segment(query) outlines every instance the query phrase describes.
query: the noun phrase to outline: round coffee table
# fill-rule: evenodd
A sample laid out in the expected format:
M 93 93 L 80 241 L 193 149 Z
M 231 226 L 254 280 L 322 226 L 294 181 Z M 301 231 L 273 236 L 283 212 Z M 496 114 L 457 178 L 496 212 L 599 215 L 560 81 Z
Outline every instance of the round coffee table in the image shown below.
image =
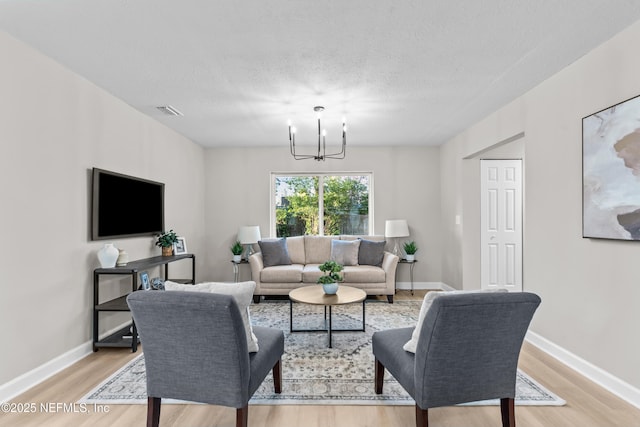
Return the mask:
M 358 331 L 365 332 L 365 308 L 366 292 L 360 289 L 349 286 L 340 285 L 336 294 L 332 295 L 325 294 L 321 285 L 312 285 L 298 288 L 293 290 L 289 293 L 290 311 L 290 332 L 328 332 L 328 346 L 332 349 L 332 332 Z M 293 302 L 315 305 L 324 305 L 325 327 L 320 329 L 293 329 Z M 332 329 L 332 306 L 339 305 L 354 304 L 362 301 L 362 328 L 358 329 Z M 327 323 L 327 306 L 329 314 Z

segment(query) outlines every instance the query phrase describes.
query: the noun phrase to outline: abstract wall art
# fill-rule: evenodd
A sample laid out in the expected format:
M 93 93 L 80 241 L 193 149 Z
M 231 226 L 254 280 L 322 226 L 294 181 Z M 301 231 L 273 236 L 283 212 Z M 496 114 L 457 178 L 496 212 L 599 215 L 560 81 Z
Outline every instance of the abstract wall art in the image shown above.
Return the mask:
M 628 240 L 640 240 L 640 95 L 583 118 L 583 237 Z

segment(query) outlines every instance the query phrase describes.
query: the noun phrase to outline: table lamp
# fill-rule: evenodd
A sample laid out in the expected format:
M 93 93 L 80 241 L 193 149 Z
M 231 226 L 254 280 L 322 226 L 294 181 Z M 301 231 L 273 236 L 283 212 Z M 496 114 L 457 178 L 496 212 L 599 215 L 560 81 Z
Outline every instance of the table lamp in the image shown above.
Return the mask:
M 399 252 L 398 242 L 397 238 L 410 236 L 408 225 L 406 220 L 386 220 L 385 225 L 385 237 L 394 238 L 394 245 L 393 254 L 398 256 Z
M 259 226 L 243 226 L 239 228 L 237 238 L 240 242 L 240 243 L 247 246 L 245 259 L 249 260 L 248 259 L 253 252 L 253 246 L 251 246 L 261 240 L 261 235 Z

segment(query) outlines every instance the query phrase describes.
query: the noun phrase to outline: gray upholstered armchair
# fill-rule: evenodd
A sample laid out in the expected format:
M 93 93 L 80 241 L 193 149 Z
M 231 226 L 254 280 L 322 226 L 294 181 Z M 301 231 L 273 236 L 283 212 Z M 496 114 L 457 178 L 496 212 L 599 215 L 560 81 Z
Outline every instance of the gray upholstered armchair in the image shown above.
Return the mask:
M 171 398 L 232 407 L 236 407 L 236 426 L 247 426 L 248 416 L 248 401 L 270 371 L 273 370 L 275 393 L 281 393 L 281 356 L 284 350 L 284 333 L 280 330 L 254 326 L 253 330 L 258 340 L 259 352 L 249 353 L 243 320 L 235 300 L 232 296 L 211 293 L 185 292 L 140 291 L 129 294 L 127 300 L 136 323 L 145 355 L 148 399 L 147 426 L 159 426 L 161 398 Z
M 489 399 L 500 399 L 503 426 L 515 427 L 514 402 L 517 363 L 523 340 L 533 315 L 541 301 L 537 295 L 529 293 L 461 293 L 436 297 L 426 314 L 419 336 L 415 355 L 404 350 L 403 346 L 411 337 L 414 328 L 393 329 L 374 333 L 372 346 L 375 359 L 375 392 L 382 394 L 385 367 L 416 401 L 416 426 L 428 427 L 428 409 L 438 407 Z

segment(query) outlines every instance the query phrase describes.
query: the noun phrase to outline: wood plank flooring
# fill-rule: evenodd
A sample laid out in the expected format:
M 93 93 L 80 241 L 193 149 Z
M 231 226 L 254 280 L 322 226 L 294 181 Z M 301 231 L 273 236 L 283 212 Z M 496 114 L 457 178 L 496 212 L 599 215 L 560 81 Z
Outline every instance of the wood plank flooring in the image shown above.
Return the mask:
M 81 413 L 82 408 L 71 406 L 83 395 L 136 355 L 125 349 L 109 349 L 105 348 L 85 358 L 13 400 L 17 404 L 36 404 L 36 413 L 0 413 L 0 427 L 103 427 L 145 426 L 146 420 L 146 405 L 111 405 L 100 408 L 86 407 L 88 413 Z M 524 344 L 519 366 L 535 379 L 566 400 L 568 405 L 561 407 L 538 407 L 516 406 L 516 419 L 518 427 L 556 427 L 565 426 L 598 427 L 618 426 L 623 427 L 640 427 L 640 410 L 618 398 L 565 366 L 530 344 Z M 413 406 L 344 406 L 278 405 L 278 406 L 249 406 L 249 426 L 256 427 L 401 427 L 415 425 Z M 161 413 L 160 427 L 235 427 L 235 409 L 206 405 L 163 405 Z M 500 425 L 499 406 L 484 407 L 449 407 L 430 410 L 430 427 L 483 427 Z M 408 291 L 398 291 L 397 299 L 422 298 L 424 291 L 411 296 Z M 41 404 L 48 408 L 48 412 L 41 409 Z M 100 409 L 109 413 L 94 412 Z

